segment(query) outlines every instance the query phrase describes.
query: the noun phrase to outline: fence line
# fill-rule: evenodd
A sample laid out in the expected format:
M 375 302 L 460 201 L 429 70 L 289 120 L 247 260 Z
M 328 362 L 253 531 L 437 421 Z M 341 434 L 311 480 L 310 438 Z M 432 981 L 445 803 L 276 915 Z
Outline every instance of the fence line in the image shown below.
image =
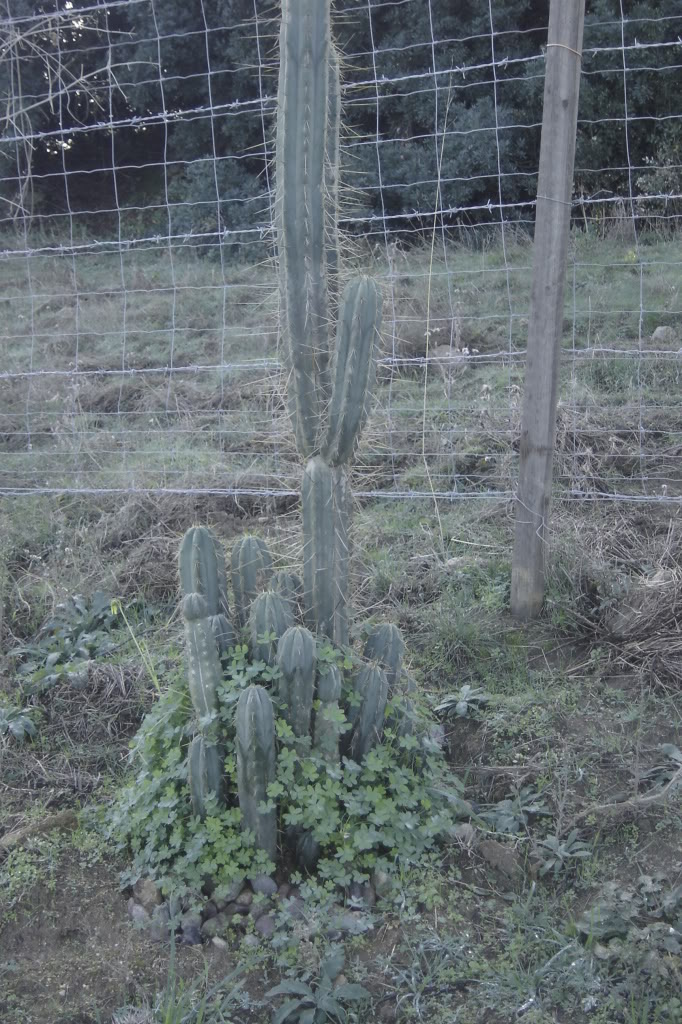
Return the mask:
M 0 495 L 206 494 L 286 500 L 297 492 L 299 472 L 287 423 L 272 246 L 275 23 L 263 0 L 243 0 L 234 24 L 211 24 L 211 6 L 199 0 L 199 23 L 170 29 L 168 8 L 153 0 L 61 5 L 49 14 L 28 13 L 20 0 L 9 0 L 10 17 L 0 19 L 0 69 L 7 106 L 0 145 Z M 365 1 L 336 9 L 340 31 L 354 18 L 359 27 L 346 53 L 344 158 L 348 188 L 340 214 L 353 262 L 380 279 L 387 301 L 376 405 L 355 473 L 355 496 L 364 499 L 510 502 L 515 493 L 537 169 L 529 158 L 538 139 L 547 27 L 540 24 L 508 28 L 501 0 L 489 0 L 471 33 L 453 32 L 447 0 Z M 610 108 L 591 102 L 579 111 L 579 131 L 586 144 L 577 166 L 572 204 L 573 235 L 564 323 L 555 491 L 563 501 L 679 503 L 682 424 L 679 405 L 682 329 L 678 250 L 673 237 L 682 215 L 682 105 L 643 104 L 638 91 L 682 93 L 682 14 L 630 18 L 626 0 L 617 0 L 618 17 L 588 23 L 582 81 L 588 89 L 609 89 Z M 395 46 L 388 21 L 397 14 L 407 23 L 419 14 L 422 36 Z M 625 139 L 605 160 L 591 136 Z M 228 34 L 244 49 L 231 64 L 222 54 Z M 645 126 L 659 148 L 649 151 L 641 142 Z M 28 54 L 20 40 L 27 31 L 37 46 Z

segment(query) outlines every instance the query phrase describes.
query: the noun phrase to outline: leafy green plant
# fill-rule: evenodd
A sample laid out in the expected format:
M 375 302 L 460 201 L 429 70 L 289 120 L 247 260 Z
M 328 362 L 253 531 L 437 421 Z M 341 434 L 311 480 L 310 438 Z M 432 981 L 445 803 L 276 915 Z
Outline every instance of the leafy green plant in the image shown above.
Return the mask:
M 0 740 L 10 736 L 21 742 L 28 737 L 34 737 L 37 732 L 36 726 L 31 717 L 29 709 L 13 709 L 5 707 L 0 707 Z
M 535 845 L 540 858 L 539 875 L 543 876 L 551 872 L 556 877 L 573 862 L 590 857 L 592 853 L 591 846 L 578 838 L 579 834 L 578 829 L 573 829 L 565 839 L 554 836 L 537 841 Z
M 464 684 L 457 693 L 448 694 L 442 698 L 436 706 L 435 711 L 448 717 L 454 715 L 458 717 L 466 717 L 473 711 L 477 711 L 490 701 L 490 695 L 482 688 Z
M 371 995 L 362 985 L 345 982 L 334 984 L 343 970 L 346 957 L 342 948 L 329 953 L 320 964 L 319 975 L 315 981 L 295 979 L 285 980 L 267 992 L 265 998 L 272 999 L 281 996 L 289 997 L 272 1015 L 272 1024 L 340 1024 L 344 1024 L 349 1018 L 344 1004 L 352 1003 L 359 1004 L 370 1001 Z
M 87 666 L 91 660 L 111 654 L 116 647 L 109 633 L 118 622 L 118 614 L 110 595 L 97 591 L 89 599 L 80 595 L 75 595 L 56 608 L 54 616 L 44 624 L 35 643 L 18 646 L 10 652 L 12 656 L 25 658 L 19 668 L 23 692 L 30 694 L 41 693 L 51 689 L 59 683 L 66 683 L 78 689 L 87 684 Z
M 480 817 L 494 827 L 496 831 L 503 833 L 516 834 L 528 826 L 531 817 L 542 815 L 546 816 L 551 814 L 546 803 L 538 792 L 531 786 L 524 786 L 514 794 L 480 812 Z

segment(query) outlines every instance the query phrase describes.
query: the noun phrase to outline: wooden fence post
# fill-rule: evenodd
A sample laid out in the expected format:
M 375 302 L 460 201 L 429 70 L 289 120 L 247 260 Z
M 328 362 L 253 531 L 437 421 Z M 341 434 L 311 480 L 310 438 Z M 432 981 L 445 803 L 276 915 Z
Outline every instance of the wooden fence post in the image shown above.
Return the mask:
M 533 272 L 521 437 L 511 595 L 512 614 L 524 620 L 539 615 L 544 599 L 544 565 L 551 494 L 566 261 L 570 224 L 585 0 L 551 0 L 546 61 L 546 71 L 534 243 Z

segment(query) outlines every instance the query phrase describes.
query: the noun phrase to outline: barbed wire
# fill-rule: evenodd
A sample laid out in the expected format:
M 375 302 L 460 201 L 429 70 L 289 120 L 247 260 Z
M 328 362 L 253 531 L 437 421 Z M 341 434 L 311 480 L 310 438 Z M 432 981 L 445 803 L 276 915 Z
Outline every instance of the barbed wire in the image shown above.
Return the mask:
M 21 52 L 20 35 L 50 23 L 54 45 L 45 79 L 20 92 L 16 76 L 8 74 L 7 112 L 0 150 L 0 495 L 212 495 L 263 500 L 296 498 L 299 468 L 287 419 L 273 250 L 276 20 L 270 7 L 253 0 L 253 17 L 230 24 L 211 24 L 212 11 L 200 0 L 200 22 L 181 32 L 166 30 L 157 0 L 115 0 L 0 19 L 0 73 L 14 61 L 46 59 Z M 366 0 L 335 10 L 340 23 L 363 15 L 367 31 L 346 52 L 349 75 L 342 88 L 349 130 L 340 147 L 350 183 L 338 219 L 350 242 L 350 263 L 375 275 L 387 298 L 375 409 L 357 459 L 354 493 L 359 500 L 511 501 L 514 494 L 530 283 L 535 169 L 516 163 L 516 151 L 539 139 L 546 25 L 498 29 L 491 0 L 486 31 L 454 36 L 438 31 L 445 0 L 428 0 L 425 35 L 399 46 L 380 38 L 385 9 L 409 11 L 413 0 Z M 577 162 L 555 477 L 558 500 L 680 503 L 682 492 L 682 420 L 678 398 L 682 361 L 682 304 L 674 233 L 682 216 L 682 163 L 676 143 L 680 110 L 632 109 L 633 82 L 682 83 L 682 15 L 631 18 L 620 1 L 620 20 L 588 21 L 586 25 L 621 37 L 584 46 L 584 82 L 619 80 L 619 110 L 580 111 L 579 129 L 584 135 L 619 130 L 625 139 L 617 160 Z M 645 126 L 674 138 L 669 151 L 635 151 L 629 140 Z M 243 62 L 227 67 L 214 43 L 225 32 L 242 32 Z M 256 95 L 224 97 L 223 84 L 249 65 Z M 173 66 L 164 46 L 198 44 L 196 67 Z M 148 31 L 120 33 L 113 20 L 126 11 L 142 12 Z M 71 105 L 77 88 L 93 89 L 93 108 L 79 122 Z M 74 58 L 97 65 L 97 76 L 53 74 Z M 201 127 L 203 150 L 187 153 L 176 133 Z M 246 124 L 257 142 L 241 148 L 226 145 Z M 415 101 L 431 105 L 423 123 L 415 124 L 408 112 Z M 87 40 L 61 31 L 93 18 Z M 479 117 L 460 124 L 457 115 L 481 100 Z M 228 191 L 226 180 L 248 171 L 248 185 Z M 93 145 L 90 162 L 75 161 L 71 150 Z M 511 86 L 525 98 L 508 109 L 504 97 Z M 480 146 L 481 160 L 465 159 L 469 148 Z M 28 115 L 49 107 L 42 123 Z

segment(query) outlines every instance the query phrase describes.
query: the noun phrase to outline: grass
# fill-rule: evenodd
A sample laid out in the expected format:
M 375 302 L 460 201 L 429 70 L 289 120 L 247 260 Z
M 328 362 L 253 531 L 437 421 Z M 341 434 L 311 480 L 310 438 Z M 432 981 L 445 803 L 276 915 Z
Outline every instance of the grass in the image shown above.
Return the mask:
M 522 627 L 507 614 L 513 525 L 510 491 L 515 467 L 531 251 L 523 237 L 507 239 L 507 269 L 498 243 L 483 250 L 452 247 L 433 267 L 430 345 L 457 343 L 480 353 L 448 374 L 417 362 L 426 354 L 424 288 L 429 255 L 417 249 L 395 263 L 395 322 L 385 324 L 385 346 L 399 361 L 381 368 L 376 411 L 357 459 L 356 490 L 413 494 L 400 500 L 365 497 L 356 503 L 354 573 L 355 620 L 389 618 L 402 626 L 419 686 L 434 705 L 466 684 L 486 691 L 488 702 L 443 720 L 448 754 L 484 824 L 458 834 L 373 912 L 373 929 L 346 942 L 345 977 L 371 991 L 371 1006 L 349 1012 L 349 1021 L 617 1024 L 681 1024 L 679 788 L 657 798 L 677 770 L 669 748 L 681 746 L 679 610 L 682 551 L 679 504 L 575 500 L 625 493 L 637 498 L 680 495 L 679 359 L 676 351 L 652 353 L 649 334 L 662 323 L 680 330 L 678 254 L 673 242 L 647 239 L 633 259 L 627 243 L 578 235 L 567 294 L 554 508 L 546 610 L 540 622 Z M 194 520 L 210 523 L 226 545 L 247 528 L 266 534 L 284 565 L 298 559 L 298 504 L 298 461 L 287 433 L 280 375 L 262 364 L 234 371 L 215 369 L 224 354 L 232 362 L 277 359 L 272 272 L 232 268 L 226 287 L 215 264 L 177 252 L 174 293 L 166 250 L 109 255 L 32 257 L 30 299 L 23 256 L 0 262 L 4 310 L 0 354 L 4 370 L 18 372 L 33 368 L 69 371 L 76 362 L 91 375 L 1 380 L 2 488 L 71 488 L 74 492 L 0 497 L 0 702 L 28 709 L 38 728 L 37 739 L 21 744 L 0 736 L 0 837 L 72 806 L 82 813 L 79 830 L 37 835 L 0 859 L 0 1017 L 9 1024 L 175 1024 L 202 1011 L 204 1024 L 262 1024 L 273 1012 L 265 993 L 283 979 L 315 980 L 329 948 L 322 936 L 300 933 L 256 953 L 237 938 L 226 947 L 164 949 L 130 926 L 118 880 L 123 864 L 102 839 L 93 808 L 106 805 L 125 772 L 128 743 L 160 687 L 182 669 L 175 561 L 179 537 Z M 94 636 L 81 689 L 63 682 L 31 695 L 27 665 L 56 651 L 57 634 L 46 627 L 70 596 L 102 590 L 126 612 Z M 574 828 L 590 853 L 542 873 L 549 841 L 566 845 Z M 173 364 L 212 367 L 181 374 L 121 374 L 124 329 L 126 366 L 145 371 Z M 253 488 L 252 496 L 195 493 L 211 488 Z M 434 503 L 431 486 L 465 500 Z M 126 494 L 86 493 L 104 486 L 127 489 Z M 605 938 L 603 922 L 622 922 Z

